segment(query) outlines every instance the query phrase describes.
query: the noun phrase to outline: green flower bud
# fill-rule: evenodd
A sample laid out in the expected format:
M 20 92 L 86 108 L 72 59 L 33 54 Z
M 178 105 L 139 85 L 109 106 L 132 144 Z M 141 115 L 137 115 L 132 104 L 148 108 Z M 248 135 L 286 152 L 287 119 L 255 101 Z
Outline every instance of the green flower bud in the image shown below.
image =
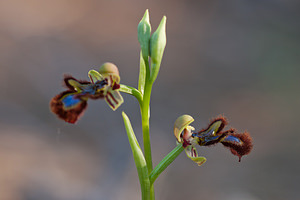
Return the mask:
M 143 57 L 145 60 L 147 59 L 149 55 L 150 43 L 151 27 L 149 19 L 149 13 L 147 8 L 143 17 L 138 25 L 138 29 L 137 27 L 138 33 L 138 40 L 140 44 L 142 52 Z
M 150 74 L 151 72 L 150 79 L 153 83 L 154 82 L 156 78 L 159 71 L 160 65 L 163 55 L 166 44 L 166 16 L 164 16 L 161 21 L 157 29 L 153 34 L 150 39 L 150 47 L 151 65 L 151 69 Z

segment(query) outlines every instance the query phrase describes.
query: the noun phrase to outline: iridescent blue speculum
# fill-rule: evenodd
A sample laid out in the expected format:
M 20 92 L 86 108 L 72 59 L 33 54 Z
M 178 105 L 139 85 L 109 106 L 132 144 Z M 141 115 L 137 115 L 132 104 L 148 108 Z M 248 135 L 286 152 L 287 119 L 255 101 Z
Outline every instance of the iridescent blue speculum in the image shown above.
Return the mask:
M 61 119 L 69 123 L 75 123 L 82 115 L 87 106 L 87 99 L 105 99 L 109 106 L 114 110 L 118 108 L 123 102 L 123 99 L 118 90 L 120 87 L 119 83 L 120 81 L 119 73 L 117 68 L 114 64 L 110 63 L 106 63 L 101 66 L 99 70 L 102 74 L 94 70 L 90 70 L 88 74 L 91 81 L 84 81 L 78 80 L 71 76 L 65 74 L 64 80 L 64 84 L 69 90 L 64 91 L 57 95 L 51 100 L 50 105 L 51 111 L 57 115 Z

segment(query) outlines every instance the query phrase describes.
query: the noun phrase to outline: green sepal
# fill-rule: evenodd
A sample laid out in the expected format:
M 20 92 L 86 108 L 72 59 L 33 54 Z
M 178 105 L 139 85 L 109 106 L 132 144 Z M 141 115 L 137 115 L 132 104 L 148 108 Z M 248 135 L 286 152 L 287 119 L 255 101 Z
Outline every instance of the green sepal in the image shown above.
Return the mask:
M 92 83 L 95 83 L 99 80 L 103 80 L 103 77 L 98 71 L 94 70 L 90 70 L 88 73 L 88 75 Z
M 193 161 L 199 166 L 200 166 L 206 162 L 206 158 L 204 157 L 198 156 L 198 154 L 196 148 L 191 145 L 190 145 L 185 148 L 185 152 L 187 156 L 188 157 Z
M 188 127 L 188 125 L 194 121 L 193 117 L 192 117 L 189 115 L 183 115 L 179 117 L 178 117 L 175 122 L 174 127 L 174 134 L 177 139 L 177 140 L 180 144 L 182 141 L 181 137 L 180 137 L 183 130 Z M 192 128 L 193 130 L 193 127 L 189 126 L 191 130 Z

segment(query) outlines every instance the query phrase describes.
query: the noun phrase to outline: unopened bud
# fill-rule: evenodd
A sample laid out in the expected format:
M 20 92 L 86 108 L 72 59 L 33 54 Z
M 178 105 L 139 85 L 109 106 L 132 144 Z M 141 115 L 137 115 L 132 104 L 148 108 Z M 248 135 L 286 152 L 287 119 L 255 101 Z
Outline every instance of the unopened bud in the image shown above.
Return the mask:
M 143 57 L 144 59 L 148 59 L 150 46 L 150 39 L 151 31 L 151 27 L 149 19 L 149 13 L 147 8 L 143 17 L 138 25 L 138 40 L 140 44 L 142 52 Z
M 150 74 L 151 72 L 150 79 L 153 83 L 154 82 L 156 78 L 159 71 L 160 66 L 164 51 L 166 44 L 166 16 L 164 16 L 161 21 L 157 29 L 153 34 L 150 39 L 150 47 L 151 65 L 151 69 Z

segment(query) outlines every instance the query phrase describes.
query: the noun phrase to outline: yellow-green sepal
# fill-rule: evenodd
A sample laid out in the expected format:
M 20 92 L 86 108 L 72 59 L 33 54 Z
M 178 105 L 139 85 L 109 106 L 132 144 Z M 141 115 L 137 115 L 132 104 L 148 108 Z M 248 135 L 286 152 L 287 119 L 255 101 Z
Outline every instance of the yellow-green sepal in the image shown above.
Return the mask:
M 185 148 L 185 152 L 187 156 L 188 157 L 199 166 L 200 166 L 206 162 L 206 158 L 204 157 L 198 156 L 198 155 L 197 151 L 195 147 L 191 145 L 190 145 Z
M 88 75 L 92 83 L 95 83 L 100 80 L 103 80 L 103 77 L 98 71 L 94 70 L 90 70 L 88 73 Z
M 177 140 L 180 144 L 182 141 L 181 137 L 180 137 L 183 130 L 188 127 L 191 129 L 193 129 L 193 127 L 189 126 L 188 125 L 194 121 L 193 117 L 192 117 L 189 115 L 183 115 L 179 117 L 178 117 L 175 122 L 174 127 L 174 134 L 177 139 Z

